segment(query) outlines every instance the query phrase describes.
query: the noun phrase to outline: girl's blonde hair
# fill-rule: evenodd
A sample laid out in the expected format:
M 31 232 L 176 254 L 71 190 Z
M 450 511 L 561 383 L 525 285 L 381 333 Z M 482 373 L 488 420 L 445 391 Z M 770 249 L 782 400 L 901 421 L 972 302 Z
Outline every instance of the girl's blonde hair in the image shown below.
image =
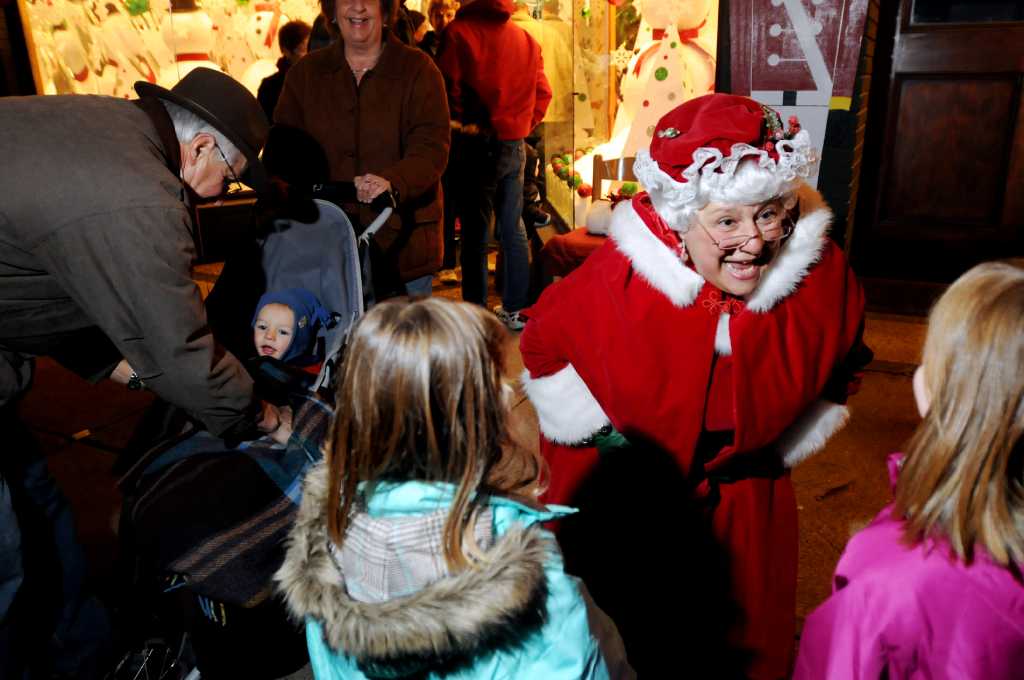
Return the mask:
M 509 404 L 502 378 L 508 332 L 498 319 L 476 305 L 437 298 L 411 300 L 402 298 L 378 304 L 359 322 L 350 340 L 337 396 L 337 416 L 326 457 L 329 470 L 329 492 L 326 508 L 330 538 L 338 545 L 343 541 L 361 482 L 408 481 L 446 482 L 457 486 L 443 532 L 444 555 L 450 568 L 458 570 L 469 565 L 465 551 L 475 552 L 478 547 L 471 543 L 464 551 L 463 536 L 471 534 L 474 511 L 489 493 L 535 498 L 544 467 L 537 452 L 512 445 L 509 436 Z
M 1024 396 L 1024 270 L 1003 263 L 987 263 L 975 267 L 958 279 L 943 295 L 932 310 L 923 355 L 924 382 L 931 397 L 929 409 L 910 442 L 896 492 L 896 510 L 906 519 L 905 537 L 911 544 L 932 536 L 946 536 L 958 556 L 970 564 L 975 544 L 983 546 L 997 563 L 1007 566 L 1024 564 Z

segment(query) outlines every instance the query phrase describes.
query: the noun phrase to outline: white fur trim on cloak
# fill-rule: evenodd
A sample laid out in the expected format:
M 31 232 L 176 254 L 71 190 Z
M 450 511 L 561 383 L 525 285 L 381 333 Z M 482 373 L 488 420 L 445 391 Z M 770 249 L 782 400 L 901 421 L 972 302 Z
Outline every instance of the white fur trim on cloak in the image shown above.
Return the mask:
M 609 235 L 616 246 L 629 260 L 637 274 L 665 296 L 677 307 L 686 307 L 694 301 L 704 284 L 704 278 L 688 267 L 663 243 L 652 233 L 628 200 L 613 209 Z
M 776 447 L 780 452 L 786 467 L 793 467 L 822 449 L 831 437 L 846 425 L 849 418 L 849 411 L 846 406 L 823 400 L 818 400 L 810 405 L 782 434 L 776 442 Z
M 729 356 L 732 354 L 731 339 L 729 325 L 730 317 L 729 313 L 722 313 L 719 317 L 716 330 L 715 343 L 715 349 L 718 354 L 722 356 Z
M 763 276 L 758 286 L 746 302 L 747 308 L 755 312 L 765 312 L 794 292 L 811 267 L 820 260 L 827 241 L 827 235 L 832 219 L 832 213 L 816 191 L 804 185 L 799 193 L 800 207 L 803 215 L 796 224 L 792 235 L 787 239 L 779 253 Z
M 524 388 L 538 415 L 540 430 L 549 441 L 565 444 L 578 444 L 586 439 L 611 422 L 573 366 L 569 364 L 554 374 L 537 378 L 531 378 L 528 370 L 524 370 L 521 377 Z
M 686 264 L 651 232 L 630 202 L 622 202 L 612 211 L 609 235 L 616 246 L 629 260 L 634 271 L 678 307 L 686 307 L 695 301 L 704 283 L 704 279 Z M 832 214 L 817 191 L 805 184 L 798 189 L 798 196 L 803 216 L 796 223 L 793 234 L 787 239 L 780 252 L 764 274 L 757 288 L 745 303 L 752 312 L 766 312 L 795 291 L 812 266 L 819 261 L 826 246 Z

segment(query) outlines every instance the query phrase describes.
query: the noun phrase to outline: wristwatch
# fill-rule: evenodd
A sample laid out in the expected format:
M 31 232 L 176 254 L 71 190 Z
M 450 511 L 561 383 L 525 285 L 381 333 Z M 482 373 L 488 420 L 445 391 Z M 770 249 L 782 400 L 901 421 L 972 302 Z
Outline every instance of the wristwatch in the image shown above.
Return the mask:
M 131 390 L 140 390 L 144 388 L 144 383 L 135 371 L 133 369 L 127 383 L 127 388 Z

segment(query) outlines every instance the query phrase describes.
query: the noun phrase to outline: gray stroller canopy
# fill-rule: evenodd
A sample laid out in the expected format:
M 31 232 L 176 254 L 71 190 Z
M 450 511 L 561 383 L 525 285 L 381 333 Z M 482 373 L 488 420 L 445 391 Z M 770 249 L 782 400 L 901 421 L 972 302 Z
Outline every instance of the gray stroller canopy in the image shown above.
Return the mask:
M 262 265 L 266 278 L 266 291 L 290 288 L 304 288 L 316 295 L 327 310 L 340 316 L 339 322 L 329 329 L 321 329 L 320 336 L 325 338 L 326 359 L 315 388 L 327 385 L 330 378 L 328 373 L 354 324 L 363 313 L 363 297 L 357 241 L 351 223 L 339 206 L 324 200 L 314 199 L 320 214 L 314 223 L 302 223 L 290 220 L 276 220 L 273 229 L 266 237 L 262 250 Z

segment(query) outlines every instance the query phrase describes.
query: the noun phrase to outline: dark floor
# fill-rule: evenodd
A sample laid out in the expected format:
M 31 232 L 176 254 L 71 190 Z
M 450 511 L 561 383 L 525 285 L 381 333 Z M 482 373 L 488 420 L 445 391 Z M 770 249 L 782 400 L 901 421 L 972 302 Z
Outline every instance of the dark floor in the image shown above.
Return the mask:
M 829 443 L 826 450 L 797 468 L 793 474 L 801 517 L 800 561 L 797 612 L 801 627 L 805 615 L 828 595 L 832 570 L 849 536 L 871 518 L 889 497 L 884 461 L 886 454 L 903 446 L 917 421 L 909 379 L 919 354 L 925 326 L 920 318 L 868 315 L 865 340 L 876 354 L 865 375 L 861 391 L 851 399 L 852 418 L 849 426 Z M 21 404 L 22 417 L 38 435 L 56 479 L 76 509 L 80 533 L 101 586 L 109 575 L 116 543 L 115 530 L 119 499 L 111 469 L 117 451 L 125 445 L 140 415 L 153 398 L 145 392 L 132 392 L 110 382 L 92 386 L 48 360 L 39 360 L 35 386 Z M 515 409 L 514 427 L 521 442 L 536 442 L 536 415 L 521 394 Z M 513 356 L 509 374 L 517 376 L 522 364 L 514 337 L 510 343 Z M 459 287 L 435 284 L 435 294 L 458 298 Z

